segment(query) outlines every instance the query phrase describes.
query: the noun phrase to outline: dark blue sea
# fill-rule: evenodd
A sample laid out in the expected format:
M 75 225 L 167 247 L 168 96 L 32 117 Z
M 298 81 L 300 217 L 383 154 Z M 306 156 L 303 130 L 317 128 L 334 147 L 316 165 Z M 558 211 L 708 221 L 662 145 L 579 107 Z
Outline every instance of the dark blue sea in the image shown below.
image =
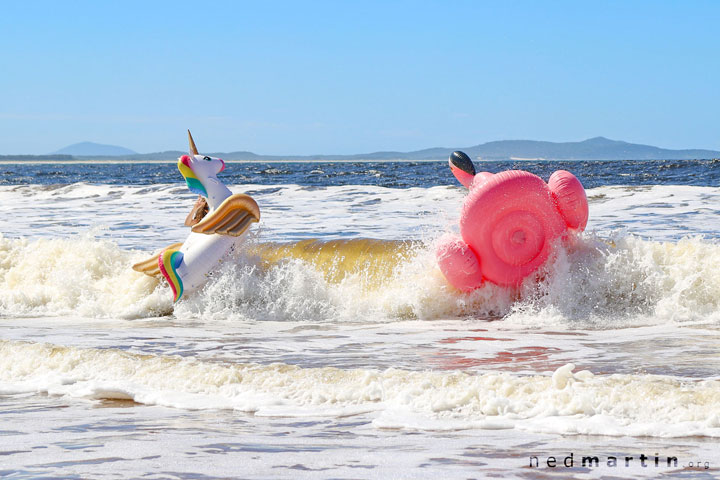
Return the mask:
M 305 186 L 373 185 L 392 188 L 429 187 L 456 183 L 445 161 L 432 162 L 355 162 L 319 163 L 311 162 L 265 163 L 231 163 L 222 176 L 227 184 L 251 184 L 262 185 L 293 184 Z M 572 171 L 587 188 L 616 185 L 677 185 L 720 186 L 720 159 L 709 160 L 543 161 L 482 162 L 476 164 L 477 170 L 495 172 L 510 169 L 520 169 L 529 171 L 547 179 L 553 171 L 561 169 Z M 94 184 L 139 185 L 182 182 L 182 178 L 171 163 L 96 163 L 83 163 L 32 164 L 28 163 L 0 164 L 0 185 L 39 184 L 69 184 L 81 182 Z

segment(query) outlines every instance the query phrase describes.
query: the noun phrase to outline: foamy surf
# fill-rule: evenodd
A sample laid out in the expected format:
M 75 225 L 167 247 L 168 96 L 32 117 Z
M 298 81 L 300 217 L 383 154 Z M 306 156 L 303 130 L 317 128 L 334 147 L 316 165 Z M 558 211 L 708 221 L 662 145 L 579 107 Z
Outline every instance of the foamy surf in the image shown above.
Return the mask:
M 172 306 L 168 285 L 130 270 L 130 266 L 188 234 L 182 222 L 195 199 L 181 184 L 109 185 L 103 177 L 109 171 L 89 169 L 81 184 L 0 186 L 0 202 L 9 220 L 0 241 L 0 318 L 4 332 L 0 352 L 0 394 L 6 439 L 18 452 L 5 452 L 6 465 L 22 466 L 24 475 L 41 476 L 61 464 L 65 473 L 126 471 L 137 477 L 154 468 L 155 455 L 194 459 L 176 470 L 191 475 L 193 460 L 217 468 L 202 471 L 222 477 L 239 473 L 219 460 L 218 454 L 242 455 L 243 476 L 256 477 L 248 468 L 310 478 L 331 468 L 335 476 L 402 477 L 409 471 L 426 472 L 426 477 L 508 475 L 527 464 L 527 455 L 567 455 L 569 445 L 596 455 L 657 453 L 716 464 L 706 437 L 718 437 L 712 404 L 717 404 L 718 367 L 715 346 L 719 340 L 716 207 L 720 188 L 664 185 L 632 187 L 605 186 L 588 190 L 592 222 L 580 243 L 559 252 L 535 278 L 517 290 L 488 286 L 465 296 L 449 288 L 434 264 L 434 239 L 454 228 L 465 191 L 459 187 L 398 188 L 334 184 L 332 178 L 317 186 L 286 184 L 233 186 L 259 200 L 264 215 L 247 250 L 226 259 L 201 292 Z M 654 477 L 660 471 L 638 468 L 629 472 Z M 137 442 L 139 431 L 152 435 L 153 442 Z M 394 470 L 357 470 L 392 464 Z M 633 439 L 585 434 L 638 435 Z
M 504 373 L 422 372 L 397 369 L 378 370 L 372 369 L 304 368 L 283 364 L 220 364 L 177 357 L 135 354 L 109 349 L 88 349 L 0 340 L 0 393 L 13 394 L 33 392 L 93 399 L 117 399 L 184 409 L 231 409 L 263 416 L 331 417 L 374 412 L 373 424 L 379 428 L 403 428 L 427 430 L 488 429 L 512 429 L 545 433 L 618 435 L 669 437 L 695 436 L 720 437 L 720 421 L 716 407 L 720 401 L 720 380 L 691 381 L 674 377 L 650 375 L 596 375 L 588 371 L 575 372 L 571 363 L 549 374 L 525 376 Z
M 110 241 L 96 239 L 89 235 L 79 235 L 61 239 L 42 239 L 34 240 L 5 238 L 0 233 L 0 304 L 4 316 L 45 315 L 78 315 L 92 317 L 106 317 L 110 315 L 123 318 L 130 318 L 168 314 L 171 310 L 171 304 L 163 289 L 158 289 L 158 281 L 128 269 L 131 261 L 143 253 L 123 251 Z
M 609 240 L 588 236 L 573 246 L 559 251 L 536 278 L 529 279 L 521 288 L 501 288 L 491 284 L 465 295 L 448 286 L 435 264 L 432 242 L 409 244 L 374 242 L 334 242 L 329 249 L 297 247 L 308 243 L 275 245 L 257 244 L 225 261 L 202 290 L 174 307 L 176 318 L 219 318 L 246 320 L 303 320 L 333 322 L 355 321 L 384 322 L 413 318 L 428 320 L 459 317 L 504 318 L 509 325 L 534 326 L 562 325 L 583 328 L 611 328 L 679 322 L 700 322 L 717 324 L 720 319 L 720 273 L 714 265 L 720 264 L 720 244 L 700 238 L 688 238 L 675 242 L 657 242 L 626 235 Z M 123 250 L 113 243 L 86 235 L 59 239 L 12 239 L 0 236 L 0 305 L 5 316 L 70 315 L 103 318 L 138 318 L 165 315 L 174 312 L 168 286 L 162 282 L 131 270 L 129 266 L 151 253 Z
M 460 187 L 442 186 L 398 189 L 364 185 L 313 187 L 282 185 L 231 185 L 231 190 L 251 194 L 262 208 L 262 218 L 259 228 L 264 241 L 296 241 L 311 238 L 372 238 L 402 240 L 429 240 L 455 227 L 466 191 Z M 2 232 L 15 237 L 66 237 L 71 234 L 96 229 L 99 237 L 113 241 L 124 248 L 157 249 L 182 240 L 188 233 L 182 222 L 194 203 L 194 196 L 181 184 L 129 185 L 96 185 L 78 183 L 67 185 L 0 185 L 0 209 L 13 218 L 11 224 Z M 620 231 L 659 241 L 676 241 L 686 235 L 716 235 L 717 206 L 720 201 L 720 189 L 715 187 L 655 185 L 651 186 L 611 186 L 589 189 L 590 220 L 587 230 L 608 237 Z

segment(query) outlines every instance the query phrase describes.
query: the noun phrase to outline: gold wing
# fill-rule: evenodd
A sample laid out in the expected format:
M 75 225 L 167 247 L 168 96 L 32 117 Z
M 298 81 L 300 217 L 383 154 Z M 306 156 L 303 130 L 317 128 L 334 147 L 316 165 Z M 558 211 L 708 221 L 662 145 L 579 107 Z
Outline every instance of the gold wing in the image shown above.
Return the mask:
M 161 276 L 161 274 L 158 263 L 158 258 L 160 254 L 163 251 L 167 249 L 179 249 L 183 244 L 182 242 L 173 244 L 162 250 L 148 259 L 141 262 L 137 263 L 132 266 L 133 270 L 143 273 L 150 276 L 159 277 Z
M 192 232 L 207 234 L 216 234 L 232 236 L 241 236 L 249 227 L 251 223 L 258 222 L 260 218 L 260 211 L 258 205 L 250 196 L 243 194 L 234 194 L 224 200 L 218 208 L 208 214 L 198 223 L 192 227 Z

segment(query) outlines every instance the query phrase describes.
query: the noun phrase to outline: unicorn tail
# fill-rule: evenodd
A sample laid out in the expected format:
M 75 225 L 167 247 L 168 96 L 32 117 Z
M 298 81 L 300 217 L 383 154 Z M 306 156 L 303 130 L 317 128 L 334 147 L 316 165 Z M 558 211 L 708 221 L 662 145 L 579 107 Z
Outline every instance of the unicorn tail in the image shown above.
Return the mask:
M 160 271 L 171 287 L 175 302 L 179 301 L 183 294 L 183 283 L 181 278 L 177 271 L 183 259 L 183 254 L 178 250 L 169 248 L 161 252 L 161 253 L 158 257 L 158 264 Z

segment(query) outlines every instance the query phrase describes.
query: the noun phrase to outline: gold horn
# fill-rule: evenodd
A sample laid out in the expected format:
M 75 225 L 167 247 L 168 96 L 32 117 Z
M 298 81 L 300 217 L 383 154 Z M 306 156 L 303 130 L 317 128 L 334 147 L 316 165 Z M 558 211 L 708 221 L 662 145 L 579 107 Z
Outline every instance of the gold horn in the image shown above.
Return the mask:
M 191 154 L 196 155 L 200 154 L 199 153 L 195 144 L 192 136 L 189 129 L 188 129 L 189 149 Z

